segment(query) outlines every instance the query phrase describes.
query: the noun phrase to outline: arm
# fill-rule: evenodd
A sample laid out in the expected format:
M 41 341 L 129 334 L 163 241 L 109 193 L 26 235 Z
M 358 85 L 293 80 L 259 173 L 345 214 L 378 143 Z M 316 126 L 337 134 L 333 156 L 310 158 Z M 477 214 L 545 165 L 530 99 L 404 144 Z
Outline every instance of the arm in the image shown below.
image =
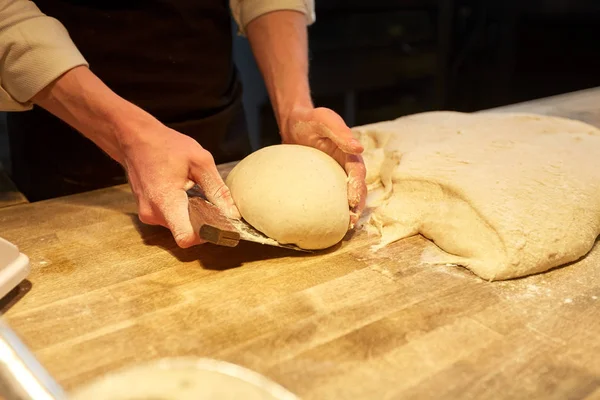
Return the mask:
M 306 19 L 302 13 L 295 11 L 282 10 L 264 14 L 249 23 L 245 28 L 254 54 L 264 79 L 284 142 L 308 145 L 319 149 L 331 155 L 344 167 L 349 177 L 348 195 L 350 207 L 352 211 L 352 223 L 356 222 L 364 207 L 366 195 L 365 167 L 360 155 L 364 149 L 340 116 L 331 110 L 323 108 L 314 108 L 310 94 Z
M 286 119 L 294 107 L 312 108 L 313 104 L 311 99 L 308 75 L 309 71 L 308 60 L 308 47 L 307 32 L 304 15 L 295 11 L 276 11 L 262 16 L 251 22 L 246 28 L 248 37 L 252 50 L 262 74 L 280 127 L 286 125 Z
M 115 94 L 107 87 L 86 67 L 75 67 L 56 79 L 33 96 L 31 102 L 47 110 L 82 133 L 114 159 L 122 165 L 125 160 L 121 142 L 129 139 L 127 132 L 135 131 L 135 125 L 151 124 L 151 117 Z M 131 115 L 132 119 L 124 119 L 122 114 Z
M 192 227 L 188 210 L 187 190 L 197 183 L 204 191 L 208 199 L 232 217 L 240 217 L 227 188 L 220 176 L 210 153 L 201 147 L 196 141 L 165 126 L 149 114 L 115 94 L 86 67 L 77 67 L 67 72 L 34 96 L 33 102 L 65 121 L 91 140 L 125 168 L 133 192 L 136 198 L 140 220 L 147 224 L 164 226 L 170 229 L 178 245 L 184 248 L 200 243 L 200 239 Z
M 42 14 L 29 0 L 8 0 L 0 3 L 0 76 L 0 106 L 5 110 L 26 110 L 35 105 L 42 107 L 72 126 L 97 145 L 125 168 L 138 205 L 139 216 L 142 222 L 164 226 L 170 229 L 178 245 L 185 248 L 201 242 L 198 235 L 193 231 L 188 213 L 187 189 L 197 182 L 209 199 L 232 217 L 240 217 L 229 193 L 217 170 L 211 155 L 192 139 L 168 128 L 143 110 L 115 94 L 87 68 L 87 64 L 59 22 Z

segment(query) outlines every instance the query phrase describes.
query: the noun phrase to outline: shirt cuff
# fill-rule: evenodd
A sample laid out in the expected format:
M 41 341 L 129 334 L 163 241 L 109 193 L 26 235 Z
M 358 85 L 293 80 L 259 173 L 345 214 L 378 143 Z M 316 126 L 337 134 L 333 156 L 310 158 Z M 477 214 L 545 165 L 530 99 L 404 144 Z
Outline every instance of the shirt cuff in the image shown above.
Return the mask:
M 5 54 L 4 65 L 0 79 L 1 86 L 0 95 L 0 107 L 5 110 L 31 109 L 31 99 L 44 88 L 67 71 L 78 66 L 89 66 L 87 62 L 72 41 L 64 26 L 56 19 L 44 15 L 21 22 L 17 25 L 10 28 L 3 34 L 2 39 L 9 41 L 4 43 L 8 50 Z
M 246 27 L 250 22 L 259 17 L 270 12 L 285 10 L 302 12 L 306 16 L 307 25 L 313 24 L 316 19 L 314 8 L 314 0 L 240 0 L 234 3 L 233 13 L 239 28 L 239 34 L 246 35 Z

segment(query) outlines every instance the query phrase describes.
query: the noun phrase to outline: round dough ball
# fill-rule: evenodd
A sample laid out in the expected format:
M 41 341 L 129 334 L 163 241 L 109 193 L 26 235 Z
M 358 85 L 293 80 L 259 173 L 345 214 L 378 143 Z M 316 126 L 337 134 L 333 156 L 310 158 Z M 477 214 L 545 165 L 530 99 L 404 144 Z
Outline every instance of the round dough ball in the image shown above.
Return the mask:
M 339 242 L 345 235 L 349 227 L 350 217 L 347 194 L 347 175 L 340 165 L 330 156 L 316 149 L 307 146 L 282 144 L 265 147 L 249 155 L 236 165 L 226 179 L 226 183 L 243 218 L 256 229 L 283 244 L 294 244 L 302 248 L 312 250 L 328 248 Z

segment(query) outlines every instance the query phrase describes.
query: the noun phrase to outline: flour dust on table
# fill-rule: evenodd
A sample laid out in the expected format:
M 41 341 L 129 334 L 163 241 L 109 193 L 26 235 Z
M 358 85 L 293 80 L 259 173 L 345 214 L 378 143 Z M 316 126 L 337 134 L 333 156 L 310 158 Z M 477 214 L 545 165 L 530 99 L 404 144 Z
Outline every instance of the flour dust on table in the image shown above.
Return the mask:
M 600 130 L 582 122 L 561 118 L 527 114 L 467 114 L 455 112 L 428 112 L 354 128 L 355 134 L 365 146 L 365 159 L 369 189 L 364 227 L 380 237 L 377 249 L 403 238 L 420 234 L 434 242 L 441 251 L 434 263 L 462 265 L 486 280 L 509 279 L 546 271 L 584 257 L 592 248 L 600 232 Z

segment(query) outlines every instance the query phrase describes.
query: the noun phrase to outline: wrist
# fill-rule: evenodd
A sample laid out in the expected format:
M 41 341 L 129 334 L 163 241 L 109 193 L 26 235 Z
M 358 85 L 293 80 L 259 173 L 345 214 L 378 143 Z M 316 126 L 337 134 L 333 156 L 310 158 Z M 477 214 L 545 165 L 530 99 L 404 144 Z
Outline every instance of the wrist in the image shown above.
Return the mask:
M 291 128 L 290 124 L 295 118 L 294 116 L 300 113 L 306 113 L 315 108 L 314 107 L 312 100 L 309 95 L 304 94 L 301 95 L 290 97 L 288 101 L 279 103 L 275 105 L 275 114 L 281 135 L 285 140 L 288 133 Z
M 158 120 L 144 110 L 129 102 L 123 100 L 121 106 L 111 110 L 106 116 L 110 129 L 116 140 L 122 153 L 127 153 L 129 149 L 148 141 L 150 135 L 155 132 L 157 127 L 162 125 Z

